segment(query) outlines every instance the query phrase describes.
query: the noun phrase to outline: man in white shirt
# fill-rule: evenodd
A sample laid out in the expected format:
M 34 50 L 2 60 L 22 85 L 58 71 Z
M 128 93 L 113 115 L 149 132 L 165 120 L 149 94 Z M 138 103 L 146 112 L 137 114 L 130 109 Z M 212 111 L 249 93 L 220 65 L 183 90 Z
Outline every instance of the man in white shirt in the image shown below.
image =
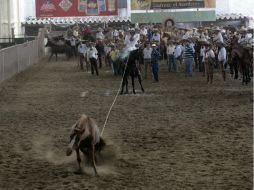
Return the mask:
M 170 73 L 172 69 L 173 72 L 176 72 L 177 71 L 176 62 L 174 54 L 175 50 L 175 45 L 174 45 L 172 40 L 170 40 L 167 46 L 167 58 L 168 66 L 168 70 Z
M 130 29 L 128 34 L 126 35 L 124 43 L 125 47 L 128 51 L 131 51 L 137 49 L 136 46 L 138 43 L 138 37 L 139 36 L 135 35 L 135 29 Z
M 158 46 L 160 43 L 160 35 L 158 29 L 154 29 L 154 34 L 152 36 L 151 40 L 152 42 L 156 42 Z
M 224 43 L 220 42 L 218 44 L 219 51 L 218 56 L 219 67 L 220 66 L 222 72 L 222 76 L 224 81 L 226 80 L 226 75 L 224 67 L 226 63 L 227 59 L 227 54 L 225 46 L 224 48 Z
M 114 40 L 118 39 L 119 35 L 119 32 L 116 28 L 113 32 L 113 34 Z
M 179 68 L 182 66 L 182 59 L 183 47 L 178 40 L 176 43 L 176 47 L 174 53 L 175 58 L 178 69 Z
M 144 75 L 145 80 L 147 77 L 147 69 L 149 66 L 150 70 L 151 73 L 151 57 L 152 49 L 150 43 L 147 43 L 146 46 L 143 51 L 144 57 L 145 70 Z
M 91 72 L 92 76 L 94 73 L 94 69 L 95 71 L 97 76 L 99 75 L 98 70 L 97 61 L 98 57 L 97 53 L 98 55 L 97 49 L 95 47 L 95 43 L 93 42 L 91 42 L 87 52 L 88 59 L 90 60 L 91 66 Z
M 147 30 L 145 26 L 142 26 L 140 32 L 141 35 L 146 36 L 147 34 Z
M 207 83 L 208 83 L 212 84 L 213 80 L 213 69 L 214 65 L 215 57 L 214 51 L 212 50 L 211 45 L 208 41 L 207 43 L 206 41 L 205 46 L 204 58 L 205 62 L 205 68 L 207 79 Z
M 105 37 L 103 33 L 103 29 L 102 28 L 98 28 L 98 32 L 96 34 L 96 39 L 104 40 Z
M 79 46 L 78 45 L 78 50 L 80 57 L 79 55 L 80 59 L 80 69 L 83 70 L 84 70 L 83 63 L 83 62 L 86 58 L 87 50 L 87 46 L 83 43 L 85 42 L 81 42 Z M 88 67 L 87 70 L 88 72 Z
M 77 56 L 76 49 L 76 39 L 73 35 L 70 39 L 70 43 L 73 55 L 76 57 Z
M 222 35 L 219 28 L 216 28 L 215 31 L 215 36 L 213 40 L 215 43 L 223 42 L 222 43 L 224 42 L 223 39 Z
M 190 38 L 190 33 L 189 35 L 188 29 L 185 29 L 185 32 L 183 36 L 182 35 L 182 39 L 186 39 L 186 40 Z

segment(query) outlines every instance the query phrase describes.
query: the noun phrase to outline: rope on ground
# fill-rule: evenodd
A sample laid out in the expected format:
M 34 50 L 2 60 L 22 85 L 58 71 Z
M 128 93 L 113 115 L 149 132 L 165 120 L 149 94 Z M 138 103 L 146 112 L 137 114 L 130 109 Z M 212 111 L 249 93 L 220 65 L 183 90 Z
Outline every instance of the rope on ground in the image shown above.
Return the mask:
M 101 133 L 101 138 L 102 136 L 107 123 L 109 117 L 112 109 L 115 103 L 120 92 L 124 77 L 126 71 L 127 65 L 129 58 L 129 54 L 127 60 L 127 61 L 125 65 L 124 71 L 122 77 L 119 88 L 115 97 L 112 104 L 111 105 L 106 117 Z

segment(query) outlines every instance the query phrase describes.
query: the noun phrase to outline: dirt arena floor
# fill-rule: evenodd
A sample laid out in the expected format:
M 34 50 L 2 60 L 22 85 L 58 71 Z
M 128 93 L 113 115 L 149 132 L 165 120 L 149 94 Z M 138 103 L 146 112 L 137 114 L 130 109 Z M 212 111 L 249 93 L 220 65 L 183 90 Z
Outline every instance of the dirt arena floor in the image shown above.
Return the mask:
M 252 189 L 253 175 L 252 165 L 253 115 L 252 84 L 243 87 L 239 80 L 229 79 L 223 84 L 220 74 L 216 71 L 214 85 L 207 85 L 204 79 L 200 73 L 195 73 L 193 78 L 185 78 L 183 73 L 168 73 L 165 64 L 161 66 L 160 83 L 153 83 L 151 77 L 143 81 L 146 92 L 141 94 L 138 83 L 136 84 L 139 93 L 119 96 L 113 108 L 103 135 L 108 145 L 98 159 L 98 169 L 99 177 L 95 177 L 92 168 L 85 163 L 83 167 L 84 175 L 76 175 L 77 166 L 75 153 L 68 158 L 65 154 L 69 139 L 70 127 L 78 118 L 81 113 L 85 113 L 95 118 L 101 130 L 108 111 L 118 89 L 121 78 L 112 76 L 108 68 L 101 68 L 99 77 L 80 71 L 76 68 L 76 62 L 67 62 L 60 59 L 58 62 L 42 62 L 33 66 L 24 72 L 0 84 L 0 190 L 71 190 L 82 189 L 96 190 L 100 189 L 119 190 L 124 189 L 159 190 L 248 190 Z

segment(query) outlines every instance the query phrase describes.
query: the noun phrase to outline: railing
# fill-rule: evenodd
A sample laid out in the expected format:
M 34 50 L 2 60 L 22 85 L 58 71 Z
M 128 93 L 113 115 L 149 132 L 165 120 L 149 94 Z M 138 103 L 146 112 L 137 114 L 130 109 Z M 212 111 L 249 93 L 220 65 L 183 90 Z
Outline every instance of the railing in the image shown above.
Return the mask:
M 24 36 L 26 37 L 22 37 L 8 38 L 0 38 L 0 49 L 12 46 L 16 44 L 20 44 L 25 43 L 25 42 L 34 40 L 37 37 L 35 36 Z
M 45 29 L 40 29 L 39 32 L 38 37 L 32 37 L 35 39 L 29 39 L 33 41 L 25 40 L 27 41 L 20 43 L 22 44 L 17 44 L 17 43 L 12 46 L 6 48 L 0 49 L 0 82 L 1 82 L 9 78 L 22 71 L 23 71 L 33 64 L 37 63 L 41 57 L 45 56 L 44 45 Z
M 31 65 L 38 62 L 39 57 L 38 46 L 38 40 L 34 40 L 32 41 L 23 43 L 6 48 L 0 50 L 0 82 L 5 80 L 9 78 L 22 71 L 23 71 Z

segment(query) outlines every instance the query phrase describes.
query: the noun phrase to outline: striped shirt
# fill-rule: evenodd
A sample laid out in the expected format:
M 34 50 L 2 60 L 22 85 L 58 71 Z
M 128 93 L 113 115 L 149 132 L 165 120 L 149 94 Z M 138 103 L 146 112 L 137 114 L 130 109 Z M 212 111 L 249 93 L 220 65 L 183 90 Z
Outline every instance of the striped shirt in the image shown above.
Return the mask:
M 186 46 L 184 52 L 184 59 L 194 58 L 193 57 L 193 53 L 194 55 L 193 48 L 190 46 Z

